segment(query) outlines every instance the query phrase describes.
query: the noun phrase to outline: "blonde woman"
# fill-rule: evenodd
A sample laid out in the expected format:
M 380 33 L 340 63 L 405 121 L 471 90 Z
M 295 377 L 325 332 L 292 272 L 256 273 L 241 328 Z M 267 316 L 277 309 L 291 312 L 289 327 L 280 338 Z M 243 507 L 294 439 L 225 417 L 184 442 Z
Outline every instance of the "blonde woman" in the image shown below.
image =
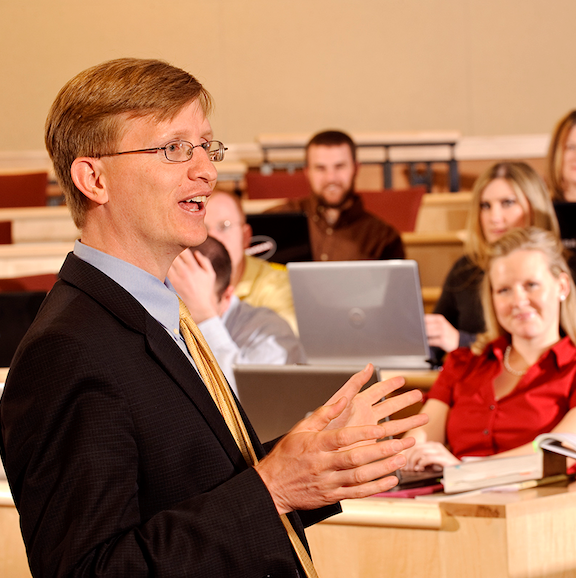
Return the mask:
M 420 470 L 433 465 L 447 466 L 457 463 L 465 456 L 513 455 L 531 452 L 531 442 L 538 434 L 552 431 L 576 433 L 576 290 L 568 267 L 562 255 L 562 246 L 554 234 L 534 227 L 510 231 L 490 248 L 482 292 L 487 329 L 470 348 L 461 348 L 448 355 L 444 368 L 430 392 L 421 412 L 429 415 L 429 424 L 405 434 L 416 438 L 416 446 L 407 451 L 407 469 Z
M 557 124 L 552 135 L 548 155 L 548 175 L 553 202 L 576 202 L 576 110 L 572 110 L 563 117 Z
M 536 172 L 524 162 L 502 162 L 489 167 L 477 180 L 474 186 L 472 203 L 467 226 L 467 240 L 465 246 L 465 255 L 455 263 L 448 275 L 433 314 L 426 315 L 426 328 L 429 342 L 439 362 L 444 352 L 450 352 L 461 346 L 470 346 L 478 334 L 485 330 L 484 318 L 480 301 L 479 289 L 483 278 L 488 247 L 510 230 L 520 227 L 536 226 L 559 235 L 558 223 L 546 185 Z

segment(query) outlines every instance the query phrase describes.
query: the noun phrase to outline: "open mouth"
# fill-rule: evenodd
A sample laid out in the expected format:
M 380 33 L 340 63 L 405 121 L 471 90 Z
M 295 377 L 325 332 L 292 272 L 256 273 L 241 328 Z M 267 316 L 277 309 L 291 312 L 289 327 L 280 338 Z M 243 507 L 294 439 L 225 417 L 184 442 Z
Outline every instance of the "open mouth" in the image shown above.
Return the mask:
M 179 202 L 180 205 L 188 211 L 193 212 L 197 212 L 201 210 L 205 207 L 207 200 L 207 196 L 203 195 L 199 195 L 189 199 Z

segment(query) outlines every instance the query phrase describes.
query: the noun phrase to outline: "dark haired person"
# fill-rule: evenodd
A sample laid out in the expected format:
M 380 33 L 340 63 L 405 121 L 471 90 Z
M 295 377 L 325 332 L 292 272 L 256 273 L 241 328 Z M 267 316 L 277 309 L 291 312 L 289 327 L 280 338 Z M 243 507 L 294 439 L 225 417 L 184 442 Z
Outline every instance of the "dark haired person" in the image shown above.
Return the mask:
M 265 364 L 280 365 L 306 363 L 306 357 L 301 344 L 287 322 L 271 309 L 264 307 L 255 307 L 239 299 L 234 293 L 235 287 L 231 283 L 232 266 L 230 257 L 224 245 L 209 235 L 205 242 L 197 247 L 186 250 L 174 260 L 168 274 L 169 279 L 189 310 L 215 356 L 229 384 L 237 395 L 233 365 L 250 364 Z
M 304 172 L 313 193 L 308 197 L 289 200 L 286 204 L 270 209 L 269 212 L 302 212 L 307 213 L 313 260 L 320 261 L 399 259 L 404 258 L 404 249 L 399 232 L 391 225 L 366 211 L 359 196 L 354 193 L 354 185 L 358 167 L 355 144 L 349 135 L 340 131 L 330 130 L 317 133 L 306 145 L 306 164 Z

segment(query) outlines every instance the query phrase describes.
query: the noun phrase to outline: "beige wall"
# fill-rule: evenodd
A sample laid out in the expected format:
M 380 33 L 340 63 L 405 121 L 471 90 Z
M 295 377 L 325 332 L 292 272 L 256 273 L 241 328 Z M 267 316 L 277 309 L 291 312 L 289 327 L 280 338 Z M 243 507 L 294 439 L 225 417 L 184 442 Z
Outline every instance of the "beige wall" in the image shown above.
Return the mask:
M 122 56 L 159 57 L 194 72 L 216 97 L 217 107 L 213 122 L 217 137 L 228 142 L 250 142 L 261 132 L 310 131 L 335 125 L 352 131 L 454 129 L 468 135 L 548 133 L 558 116 L 576 105 L 576 76 L 573 72 L 573 31 L 576 14 L 575 0 L 237 0 L 100 0 L 91 3 L 74 0 L 37 0 L 33 2 L 0 2 L 0 151 L 43 148 L 43 124 L 47 110 L 61 85 L 78 71 L 106 59 Z

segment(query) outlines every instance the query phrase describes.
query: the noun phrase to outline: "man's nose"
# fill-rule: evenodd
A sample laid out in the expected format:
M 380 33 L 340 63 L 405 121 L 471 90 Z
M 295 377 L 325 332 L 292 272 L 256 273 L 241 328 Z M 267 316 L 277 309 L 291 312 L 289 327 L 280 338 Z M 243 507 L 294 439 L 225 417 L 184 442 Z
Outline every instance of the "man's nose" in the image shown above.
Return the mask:
M 188 173 L 191 179 L 201 179 L 207 182 L 212 183 L 216 181 L 218 175 L 217 170 L 213 162 L 209 159 L 208 154 L 203 148 L 199 147 L 194 149 L 193 157 L 189 162 L 189 171 Z

